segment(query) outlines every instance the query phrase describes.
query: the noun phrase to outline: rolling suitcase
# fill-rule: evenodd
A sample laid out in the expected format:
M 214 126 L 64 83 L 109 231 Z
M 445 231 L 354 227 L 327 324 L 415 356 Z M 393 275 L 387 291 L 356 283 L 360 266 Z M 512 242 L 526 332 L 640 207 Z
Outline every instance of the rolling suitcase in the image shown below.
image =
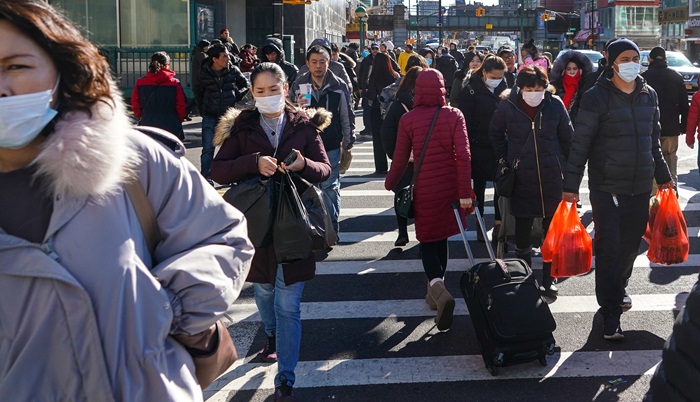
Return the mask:
M 490 242 L 485 242 L 491 261 L 476 264 L 466 238 L 466 233 L 457 209 L 459 204 L 455 203 L 453 207 L 471 266 L 461 277 L 460 285 L 482 352 L 482 356 L 486 367 L 494 376 L 498 374 L 499 367 L 536 360 L 544 366 L 548 365 L 546 356 L 554 353 L 555 341 L 552 334 L 557 326 L 546 301 L 540 295 L 539 286 L 526 262 L 519 259 L 496 259 Z M 485 232 L 483 221 L 478 209 L 474 209 L 479 222 L 478 227 Z

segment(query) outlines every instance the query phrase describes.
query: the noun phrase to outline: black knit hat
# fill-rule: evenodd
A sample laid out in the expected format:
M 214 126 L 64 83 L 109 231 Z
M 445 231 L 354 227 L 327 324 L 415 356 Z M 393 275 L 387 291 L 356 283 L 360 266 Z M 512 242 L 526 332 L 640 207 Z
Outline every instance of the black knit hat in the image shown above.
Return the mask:
M 204 48 L 210 46 L 211 44 L 212 43 L 205 39 L 204 39 L 200 41 L 197 46 L 203 49 Z
M 651 61 L 655 59 L 659 59 L 662 60 L 666 59 L 666 50 L 660 47 L 655 47 L 650 51 L 649 56 L 649 60 Z
M 640 51 L 637 45 L 632 41 L 628 39 L 624 38 L 620 38 L 609 45 L 607 49 L 608 61 L 608 65 L 612 65 L 620 54 L 625 51 L 630 50 L 635 50 L 639 56 Z

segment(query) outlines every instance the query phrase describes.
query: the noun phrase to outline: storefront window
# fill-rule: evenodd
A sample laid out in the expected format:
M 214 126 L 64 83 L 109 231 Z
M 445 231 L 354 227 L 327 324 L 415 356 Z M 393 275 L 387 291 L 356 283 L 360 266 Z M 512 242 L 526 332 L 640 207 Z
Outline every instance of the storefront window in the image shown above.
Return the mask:
M 641 35 L 656 35 L 659 29 L 654 25 L 658 17 L 658 7 L 617 7 L 616 20 L 616 25 L 619 36 L 630 35 L 634 34 Z
M 121 46 L 130 47 L 141 47 L 157 45 L 170 46 L 188 46 L 189 31 L 188 26 L 188 1 L 136 0 L 120 0 L 121 29 Z
M 81 28 L 83 34 L 87 36 L 91 42 L 104 46 L 113 46 L 118 45 L 116 0 L 54 0 L 49 2 L 59 9 L 63 10 L 66 16 L 73 22 Z M 110 18 L 105 16 L 113 16 Z

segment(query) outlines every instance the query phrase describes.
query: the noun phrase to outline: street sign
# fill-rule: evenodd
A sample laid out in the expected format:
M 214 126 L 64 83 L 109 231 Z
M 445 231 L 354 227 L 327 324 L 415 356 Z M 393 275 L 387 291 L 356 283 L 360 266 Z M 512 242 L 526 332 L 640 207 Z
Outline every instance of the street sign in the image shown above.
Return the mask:
M 491 24 L 487 24 L 486 23 L 485 28 L 489 30 L 493 28 L 493 25 Z

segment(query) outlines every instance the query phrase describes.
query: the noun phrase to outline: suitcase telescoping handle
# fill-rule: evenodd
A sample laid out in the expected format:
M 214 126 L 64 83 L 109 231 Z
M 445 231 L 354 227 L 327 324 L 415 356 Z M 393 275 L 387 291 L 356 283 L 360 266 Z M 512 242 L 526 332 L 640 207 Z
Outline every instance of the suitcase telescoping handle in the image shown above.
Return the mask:
M 506 279 L 510 281 L 511 277 L 510 273 L 507 269 L 506 264 L 500 259 L 496 258 L 491 244 L 488 240 L 488 238 L 483 219 L 478 209 L 478 200 L 473 200 L 474 211 L 478 222 L 478 226 L 481 231 L 484 238 L 488 253 L 491 261 L 496 263 L 502 270 Z M 475 264 L 475 261 L 466 237 L 466 231 L 461 219 L 458 208 L 460 207 L 459 201 L 455 201 L 452 206 L 460 231 L 472 268 Z

